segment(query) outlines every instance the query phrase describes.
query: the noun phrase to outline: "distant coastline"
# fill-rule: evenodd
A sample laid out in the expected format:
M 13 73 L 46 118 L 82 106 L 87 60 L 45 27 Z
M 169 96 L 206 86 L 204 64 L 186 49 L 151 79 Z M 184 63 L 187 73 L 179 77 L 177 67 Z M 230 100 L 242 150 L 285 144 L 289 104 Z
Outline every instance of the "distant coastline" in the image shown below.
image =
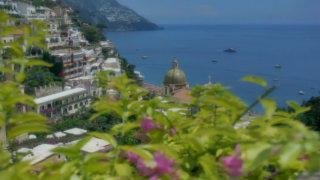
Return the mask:
M 208 76 L 211 75 L 213 81 L 231 87 L 231 91 L 242 98 L 246 102 L 250 103 L 261 91 L 259 88 L 240 82 L 241 77 L 248 75 L 255 75 L 266 79 L 270 85 L 275 85 L 279 86 L 271 96 L 278 101 L 279 105 L 285 105 L 287 100 L 294 100 L 301 102 L 312 96 L 317 96 L 320 89 L 320 80 L 313 77 L 320 77 L 320 73 L 316 67 L 320 66 L 317 60 L 320 56 L 320 46 L 316 43 L 320 41 L 320 25 L 174 25 L 161 25 L 166 28 L 162 31 L 110 32 L 107 33 L 107 38 L 113 41 L 121 56 L 124 56 L 132 64 L 136 65 L 136 69 L 145 75 L 145 81 L 155 85 L 160 86 L 164 75 L 171 66 L 171 61 L 173 57 L 177 57 L 182 70 L 186 73 L 187 79 L 191 86 L 198 84 L 204 84 L 208 82 Z M 236 54 L 223 53 L 223 49 L 232 48 L 238 49 Z M 281 64 L 283 69 L 274 69 L 275 64 Z M 145 61 L 141 59 L 142 56 L 149 56 Z M 299 95 L 298 91 L 304 91 L 305 95 Z M 212 63 L 212 59 L 217 59 L 218 63 Z M 280 81 L 273 81 L 277 79 Z

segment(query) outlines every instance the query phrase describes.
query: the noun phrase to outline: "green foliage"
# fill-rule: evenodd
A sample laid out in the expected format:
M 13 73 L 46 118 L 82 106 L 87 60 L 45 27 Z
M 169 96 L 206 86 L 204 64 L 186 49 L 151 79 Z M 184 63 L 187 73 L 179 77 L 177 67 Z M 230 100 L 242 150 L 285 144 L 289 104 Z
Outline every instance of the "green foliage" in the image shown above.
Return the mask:
M 89 25 L 85 26 L 84 26 L 79 29 L 83 32 L 83 33 L 85 37 L 89 42 L 90 43 L 98 43 L 102 40 L 105 40 L 105 36 L 102 33 L 97 27 Z
M 266 87 L 267 86 L 267 82 L 262 78 L 259 78 L 251 76 L 246 76 L 240 80 L 243 80 L 241 81 L 251 82 L 259 85 L 263 87 Z
M 304 112 L 301 116 L 300 118 L 303 123 L 307 126 L 308 126 L 313 130 L 320 132 L 320 97 L 312 97 L 307 101 L 302 104 L 303 107 L 311 107 L 310 111 Z
M 102 53 L 104 57 L 104 59 L 107 59 L 109 56 L 108 52 L 109 54 L 109 49 L 105 48 L 102 48 Z
M 48 68 L 44 67 L 33 67 L 29 69 L 28 69 L 26 73 L 27 75 L 25 80 L 24 83 L 26 85 L 26 89 L 32 89 L 35 87 L 37 87 L 51 84 L 56 83 L 62 83 L 62 79 L 58 77 L 57 77 L 52 73 L 50 72 Z
M 90 119 L 90 118 L 94 113 L 95 112 L 91 109 L 82 109 L 76 113 L 69 116 L 63 117 L 64 118 L 57 123 L 57 124 L 53 125 L 53 130 L 56 131 L 62 131 L 76 127 L 86 129 L 90 131 L 104 132 L 110 130 L 112 127 L 120 122 L 120 119 L 112 116 L 113 115 L 108 114 L 104 114 L 98 117 L 93 121 L 88 120 Z
M 122 123 L 115 126 L 107 133 L 91 133 L 91 135 L 107 140 L 113 145 L 113 150 L 108 153 L 97 153 L 88 155 L 83 158 L 96 163 L 102 163 L 98 159 L 109 159 L 97 167 L 87 172 L 82 170 L 87 168 L 86 161 L 80 160 L 74 149 L 60 152 L 68 156 L 73 160 L 63 165 L 64 167 L 73 162 L 78 170 L 69 173 L 67 177 L 77 176 L 81 178 L 114 177 L 122 178 L 126 177 L 139 178 L 138 169 L 127 161 L 120 157 L 122 151 L 131 151 L 151 164 L 155 152 L 162 152 L 168 157 L 173 158 L 180 168 L 178 172 L 181 179 L 207 178 L 212 179 L 228 179 L 228 173 L 222 170 L 223 165 L 222 159 L 232 154 L 232 150 L 236 145 L 240 146 L 240 157 L 243 161 L 242 168 L 242 177 L 252 179 L 265 179 L 269 178 L 292 179 L 304 171 L 312 171 L 320 169 L 319 163 L 315 163 L 312 159 L 319 159 L 319 152 L 320 144 L 318 134 L 309 130 L 295 119 L 299 113 L 302 113 L 309 109 L 301 108 L 295 103 L 287 102 L 296 110 L 290 113 L 282 111 L 277 111 L 276 102 L 261 95 L 259 99 L 265 109 L 266 114 L 250 118 L 251 122 L 247 128 L 234 129 L 234 124 L 243 122 L 239 118 L 248 107 L 235 96 L 225 90 L 226 88 L 219 85 L 204 87 L 198 86 L 193 89 L 192 93 L 193 99 L 191 104 L 167 104 L 157 98 L 146 100 L 141 99 L 147 92 L 125 76 L 121 77 L 110 77 L 102 73 L 99 78 L 101 87 L 105 89 L 113 88 L 119 92 L 120 100 L 114 101 L 111 96 L 102 97 L 92 106 L 96 112 L 91 118 L 93 120 L 105 113 L 112 114 L 122 119 Z M 148 144 L 119 145 L 114 137 L 121 137 L 128 136 L 134 138 L 134 132 L 144 133 L 138 128 L 143 116 L 147 116 L 155 123 L 160 125 L 161 129 L 155 128 L 146 134 L 150 140 Z M 187 116 L 168 110 L 173 107 L 188 108 L 186 109 L 197 108 L 196 112 Z M 175 135 L 169 135 L 173 127 L 177 130 Z M 306 160 L 300 160 L 305 155 L 311 156 Z M 105 171 L 99 171 L 102 166 Z
M 57 5 L 57 3 L 53 1 L 43 0 L 32 0 L 32 5 L 37 6 L 35 7 L 43 6 L 47 7 L 51 7 L 51 8 Z
M 49 68 L 50 72 L 51 72 L 56 76 L 58 77 L 61 73 L 63 70 L 63 63 L 59 61 L 60 62 L 56 62 L 55 59 L 55 57 L 51 55 L 48 51 L 44 51 L 42 56 L 42 60 L 48 63 L 52 64 L 52 67 Z
M 25 133 L 38 132 L 47 132 L 48 130 L 46 123 L 46 119 L 38 114 L 32 112 L 24 113 L 24 106 L 35 107 L 32 97 L 25 95 L 22 91 L 22 86 L 19 84 L 24 81 L 26 76 L 25 73 L 26 70 L 35 66 L 49 66 L 49 64 L 36 59 L 26 58 L 24 50 L 30 48 L 31 46 L 44 47 L 44 38 L 45 32 L 41 31 L 45 26 L 44 22 L 35 21 L 29 26 L 15 26 L 7 21 L 16 21 L 0 11 L 0 39 L 5 36 L 18 31 L 25 34 L 13 42 L 5 43 L 0 42 L 0 52 L 5 52 L 10 54 L 10 58 L 3 60 L 1 65 L 2 65 L 1 71 L 6 80 L 0 84 L 0 115 L 1 147 L 8 147 L 8 142 Z M 9 169 L 21 166 L 21 164 L 16 166 L 8 167 Z M 21 170 L 25 173 L 29 169 L 25 167 L 25 171 Z
M 124 58 L 120 58 L 121 67 L 122 71 L 124 71 L 126 73 L 127 77 L 132 78 L 130 79 L 135 79 L 134 68 L 135 70 L 135 65 L 129 64 L 127 60 Z

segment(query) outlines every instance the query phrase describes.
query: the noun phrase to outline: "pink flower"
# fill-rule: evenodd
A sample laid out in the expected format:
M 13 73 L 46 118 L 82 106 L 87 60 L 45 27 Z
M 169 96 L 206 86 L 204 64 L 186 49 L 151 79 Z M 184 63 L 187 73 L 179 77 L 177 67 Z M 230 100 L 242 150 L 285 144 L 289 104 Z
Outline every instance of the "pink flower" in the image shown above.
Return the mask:
M 126 157 L 129 159 L 130 163 L 136 163 L 138 161 L 139 157 L 139 156 L 130 151 L 128 151 Z
M 48 143 L 51 144 L 56 144 L 58 143 L 54 140 L 48 140 Z
M 223 163 L 224 169 L 231 177 L 237 178 L 241 177 L 242 173 L 242 160 L 240 158 L 240 152 L 238 144 L 235 149 L 235 155 L 233 156 L 227 156 L 227 157 L 223 159 Z
M 157 123 L 156 125 L 155 123 L 155 128 L 161 131 L 164 129 L 162 125 Z
M 151 168 L 146 166 L 144 163 L 142 158 L 139 158 L 137 161 L 137 165 L 136 163 L 137 168 L 139 171 L 140 175 L 145 176 L 152 176 L 150 175 L 154 174 L 154 170 Z
M 174 167 L 172 167 L 174 164 L 174 160 L 172 159 L 166 159 L 165 155 L 160 153 L 154 153 L 153 158 L 153 160 L 156 164 L 156 166 L 155 170 L 160 177 L 164 175 L 165 174 L 170 174 L 174 172 L 176 172 L 175 171 Z
M 177 128 L 175 127 L 171 128 L 169 131 L 169 135 L 171 136 L 175 136 L 177 133 Z
M 179 178 L 179 174 L 176 173 L 176 170 L 174 166 L 173 166 L 175 162 L 174 161 L 173 159 L 167 159 L 164 154 L 158 153 L 154 153 L 153 156 L 153 160 L 151 160 L 155 163 L 155 167 L 151 168 L 152 167 L 149 167 L 144 163 L 142 158 L 139 158 L 137 162 L 137 168 L 139 171 L 140 175 L 145 176 L 149 176 L 149 180 L 156 180 L 167 174 L 169 175 L 171 179 L 177 179 Z
M 155 126 L 155 124 L 149 119 L 145 117 L 144 117 L 141 122 L 140 125 L 141 129 L 146 133 L 151 131 Z

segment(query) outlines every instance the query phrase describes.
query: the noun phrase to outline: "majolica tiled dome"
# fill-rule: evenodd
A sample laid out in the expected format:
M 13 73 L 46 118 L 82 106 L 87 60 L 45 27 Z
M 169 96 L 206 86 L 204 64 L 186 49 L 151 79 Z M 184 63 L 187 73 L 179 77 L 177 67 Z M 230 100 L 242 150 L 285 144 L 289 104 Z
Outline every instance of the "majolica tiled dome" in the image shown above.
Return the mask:
M 178 63 L 177 59 L 174 59 L 173 64 L 172 62 L 172 67 L 167 73 L 165 76 L 165 78 L 164 83 L 169 84 L 185 84 L 186 82 L 186 78 L 185 74 L 182 70 L 178 68 Z

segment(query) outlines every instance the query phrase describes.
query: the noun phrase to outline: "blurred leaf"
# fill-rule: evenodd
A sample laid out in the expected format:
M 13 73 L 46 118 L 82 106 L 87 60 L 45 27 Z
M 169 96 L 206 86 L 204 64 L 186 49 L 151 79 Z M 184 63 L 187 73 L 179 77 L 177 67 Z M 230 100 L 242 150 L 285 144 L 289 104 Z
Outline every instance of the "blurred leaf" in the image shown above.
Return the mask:
M 132 173 L 132 171 L 133 171 L 131 166 L 127 164 L 115 164 L 115 168 L 118 175 L 122 177 L 131 177 Z
M 145 150 L 141 148 L 138 147 L 140 146 L 120 146 L 119 145 L 120 149 L 127 151 L 130 151 L 136 154 L 141 157 L 146 161 L 150 161 L 153 157 L 153 156 L 150 152 Z
M 204 154 L 206 155 L 201 156 L 198 160 L 199 163 L 202 167 L 205 173 L 211 176 L 213 176 L 217 174 L 217 165 L 215 161 L 215 157 L 209 154 Z
M 251 76 L 246 76 L 240 80 L 242 81 L 249 82 L 259 85 L 263 87 L 266 87 L 267 86 L 267 82 L 262 78 L 255 77 Z
M 28 123 L 26 124 L 22 124 L 16 125 L 9 130 L 8 131 L 8 139 L 12 139 L 20 135 L 27 133 L 36 133 L 45 132 L 49 132 L 48 128 L 49 127 L 41 123 Z
M 301 145 L 297 143 L 293 142 L 289 143 L 282 148 L 281 155 L 279 159 L 279 163 L 283 169 L 289 168 L 290 166 L 294 164 L 294 162 L 298 160 L 301 150 Z
M 88 133 L 91 135 L 102 139 L 107 141 L 108 142 L 115 148 L 117 147 L 117 142 L 113 136 L 109 134 L 96 132 L 90 132 L 92 133 Z
M 266 116 L 267 114 L 268 119 L 272 119 L 271 118 L 275 112 L 277 107 L 276 106 L 276 102 L 273 100 L 269 98 L 268 98 L 261 100 L 261 103 L 263 107 L 265 110 Z

